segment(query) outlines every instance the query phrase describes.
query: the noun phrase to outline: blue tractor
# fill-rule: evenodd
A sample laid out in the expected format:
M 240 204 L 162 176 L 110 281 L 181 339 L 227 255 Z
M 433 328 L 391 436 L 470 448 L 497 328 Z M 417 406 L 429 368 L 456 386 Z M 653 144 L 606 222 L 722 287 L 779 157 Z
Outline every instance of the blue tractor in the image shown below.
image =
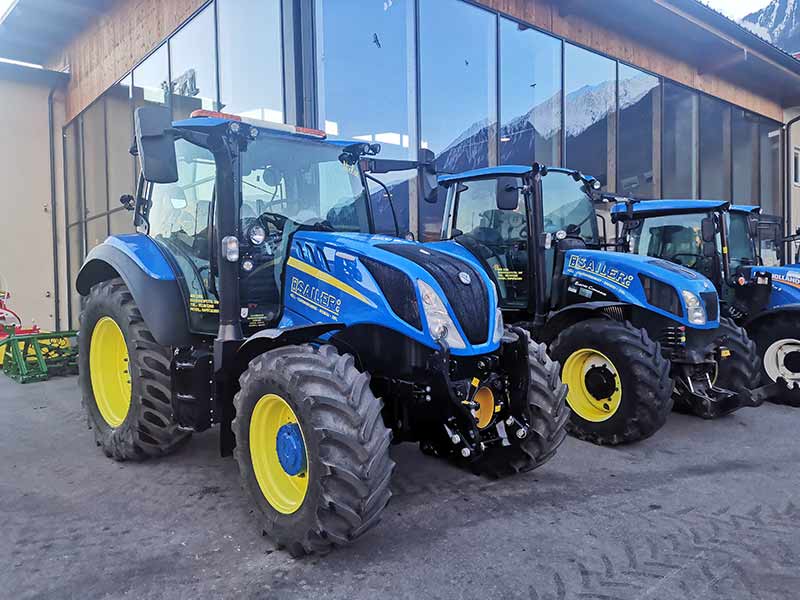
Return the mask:
M 534 339 L 549 344 L 551 355 L 562 364 L 562 378 L 569 388 L 567 401 L 573 412 L 569 428 L 575 436 L 600 444 L 619 444 L 644 439 L 662 427 L 674 404 L 704 418 L 716 417 L 752 403 L 747 387 L 756 373 L 753 345 L 741 329 L 727 322 L 720 328 L 717 293 L 711 281 L 696 272 L 665 260 L 602 250 L 595 203 L 599 182 L 576 171 L 535 165 L 531 166 L 503 166 L 440 176 L 439 181 L 448 191 L 442 236 L 446 245 L 456 241 L 464 260 L 478 260 L 497 286 L 506 321 L 530 331 Z
M 621 224 L 620 241 L 623 248 L 635 254 L 665 259 L 703 274 L 713 282 L 720 295 L 724 317 L 744 327 L 756 345 L 760 364 L 758 383 L 760 395 L 776 402 L 800 406 L 800 268 L 796 266 L 765 266 L 759 254 L 760 209 L 752 206 L 731 206 L 727 202 L 707 200 L 672 200 L 650 201 L 625 200 L 612 207 L 612 220 Z
M 89 252 L 75 284 L 85 298 L 80 325 L 80 379 L 83 401 L 98 447 L 115 460 L 138 460 L 170 453 L 191 433 L 219 425 L 221 454 L 233 454 L 266 533 L 296 556 L 349 543 L 374 526 L 388 501 L 394 464 L 389 454 L 389 442 L 412 441 L 494 477 L 534 469 L 551 458 L 564 438 L 568 411 L 557 364 L 520 328 L 504 327 L 496 290 L 476 260 L 464 255 L 455 243 L 430 246 L 391 236 L 373 235 L 373 207 L 367 188 L 368 173 L 418 167 L 430 182 L 429 168 L 422 164 L 377 159 L 377 145 L 329 141 L 322 132 L 244 120 L 227 114 L 199 112 L 194 118 L 172 123 L 167 111 L 149 107 L 136 110 L 136 151 L 142 170 L 136 195 L 120 198 L 133 213 L 139 234 L 113 236 Z

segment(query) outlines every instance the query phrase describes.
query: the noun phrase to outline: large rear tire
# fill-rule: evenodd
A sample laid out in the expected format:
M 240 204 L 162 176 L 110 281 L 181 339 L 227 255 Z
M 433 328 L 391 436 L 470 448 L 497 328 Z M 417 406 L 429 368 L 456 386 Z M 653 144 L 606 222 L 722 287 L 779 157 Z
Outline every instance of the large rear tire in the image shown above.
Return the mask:
M 265 533 L 294 556 L 327 552 L 331 547 L 349 544 L 376 524 L 391 495 L 390 482 L 394 464 L 389 455 L 391 434 L 382 421 L 382 404 L 370 390 L 370 377 L 356 368 L 352 356 L 339 354 L 333 346 L 298 345 L 275 349 L 256 357 L 240 378 L 240 390 L 235 397 L 236 417 L 232 424 L 237 443 L 235 454 L 244 487 L 255 502 Z
M 170 350 L 157 343 L 146 326 L 131 294 L 122 279 L 116 278 L 93 286 L 80 318 L 79 351 L 79 379 L 89 426 L 94 430 L 96 442 L 108 456 L 117 460 L 140 460 L 170 453 L 189 437 L 190 433 L 179 429 L 172 419 L 170 383 Z
M 616 445 L 638 441 L 649 437 L 664 425 L 673 405 L 669 362 L 661 354 L 660 346 L 649 338 L 645 330 L 636 329 L 631 323 L 604 319 L 590 319 L 573 325 L 562 331 L 551 345 L 551 356 L 562 364 L 562 380 L 568 385 L 567 401 L 572 412 L 567 429 L 574 437 L 600 445 Z
M 494 447 L 488 449 L 472 466 L 477 473 L 488 476 L 498 478 L 532 470 L 541 466 L 553 457 L 566 436 L 566 427 L 570 412 L 566 404 L 567 386 L 562 383 L 560 377 L 560 366 L 548 356 L 545 345 L 532 342 L 528 333 L 524 332 L 528 343 L 529 386 L 528 387 L 526 420 L 529 426 L 528 434 L 522 441 L 514 438 L 510 446 Z
M 779 391 L 767 399 L 774 403 L 800 407 L 800 323 L 795 316 L 776 314 L 762 320 L 751 334 L 755 342 L 761 362 L 760 375 L 760 385 L 780 383 Z

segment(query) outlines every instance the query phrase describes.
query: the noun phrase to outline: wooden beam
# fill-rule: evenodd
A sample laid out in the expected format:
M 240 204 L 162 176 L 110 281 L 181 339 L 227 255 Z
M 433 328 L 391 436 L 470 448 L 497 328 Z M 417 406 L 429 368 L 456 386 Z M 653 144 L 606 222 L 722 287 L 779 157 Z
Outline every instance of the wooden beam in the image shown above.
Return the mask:
M 744 63 L 748 61 L 750 55 L 748 48 L 738 48 L 733 54 L 711 61 L 711 60 L 699 67 L 698 71 L 700 75 L 713 74 L 717 74 L 727 69 Z

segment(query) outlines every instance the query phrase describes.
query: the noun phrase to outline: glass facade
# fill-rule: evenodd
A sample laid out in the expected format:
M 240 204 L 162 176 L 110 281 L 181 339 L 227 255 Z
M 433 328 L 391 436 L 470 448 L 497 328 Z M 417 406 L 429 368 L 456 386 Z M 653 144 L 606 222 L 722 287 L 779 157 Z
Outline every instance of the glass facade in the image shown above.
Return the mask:
M 566 166 L 593 175 L 608 189 L 616 189 L 614 171 L 616 139 L 617 77 L 617 65 L 615 61 L 571 44 L 566 44 L 564 62 L 565 123 L 566 145 Z
M 527 164 L 535 161 L 552 166 L 560 166 L 562 152 L 561 127 L 562 105 L 562 41 L 510 19 L 500 18 L 500 164 Z
M 218 109 L 242 116 L 324 129 L 330 137 L 379 142 L 385 158 L 416 159 L 424 148 L 434 152 L 440 173 L 497 165 L 539 162 L 575 168 L 599 178 L 609 192 L 643 198 L 706 197 L 764 206 L 765 212 L 781 214 L 781 124 L 571 43 L 489 9 L 461 0 L 309 0 L 314 18 L 298 18 L 291 0 L 215 0 L 208 3 L 63 130 L 70 289 L 85 254 L 109 234 L 132 232 L 131 214 L 119 206 L 118 196 L 135 191 L 137 161 L 128 153 L 133 139 L 133 108 L 150 104 L 169 106 L 177 119 L 196 109 Z M 431 203 L 421 201 L 415 170 L 380 177 L 391 193 L 400 232 L 410 231 L 422 239 L 438 238 L 444 198 Z M 379 232 L 395 233 L 394 216 L 383 186 L 371 186 L 371 199 Z M 71 326 L 76 326 L 80 298 L 70 293 Z M 248 31 L 258 23 L 257 35 Z
M 661 91 L 660 80 L 656 77 L 625 65 L 619 64 L 618 165 L 618 178 L 617 193 L 642 198 L 653 198 L 658 196 L 660 176 L 660 155 L 656 135 L 660 113 Z

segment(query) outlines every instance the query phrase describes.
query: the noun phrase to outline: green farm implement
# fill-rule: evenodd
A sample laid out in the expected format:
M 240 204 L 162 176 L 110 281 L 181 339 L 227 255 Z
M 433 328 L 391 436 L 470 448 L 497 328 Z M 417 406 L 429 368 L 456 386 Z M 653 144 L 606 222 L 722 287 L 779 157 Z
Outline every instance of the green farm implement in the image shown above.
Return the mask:
M 4 374 L 20 383 L 26 383 L 46 380 L 52 375 L 77 373 L 77 348 L 76 341 L 77 331 L 61 332 L 41 332 L 35 329 L 22 332 L 13 326 L 3 328 L 0 332 L 0 360 Z

